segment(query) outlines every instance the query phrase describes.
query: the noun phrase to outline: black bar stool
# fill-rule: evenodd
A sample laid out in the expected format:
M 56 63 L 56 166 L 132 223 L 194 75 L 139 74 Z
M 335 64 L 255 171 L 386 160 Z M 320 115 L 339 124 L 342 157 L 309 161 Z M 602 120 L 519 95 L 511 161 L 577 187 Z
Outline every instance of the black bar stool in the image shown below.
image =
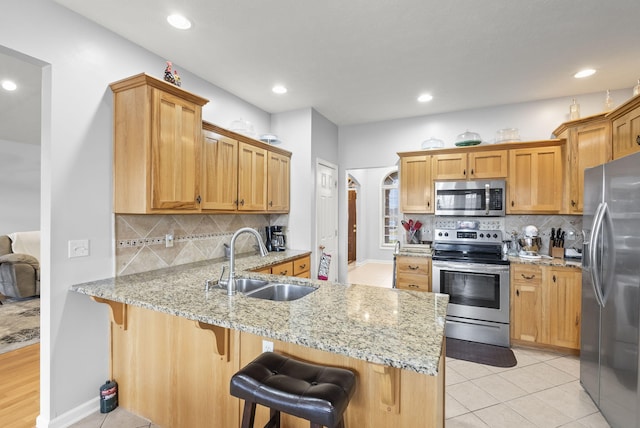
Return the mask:
M 256 403 L 269 408 L 271 417 L 265 428 L 280 428 L 280 412 L 284 412 L 310 421 L 310 428 L 319 428 L 323 426 L 331 428 L 344 428 L 343 415 L 355 390 L 355 374 L 350 370 L 323 366 L 306 363 L 271 352 L 265 352 L 234 375 L 230 383 L 230 391 L 233 396 L 245 400 L 242 422 L 242 428 L 252 428 L 254 423 Z

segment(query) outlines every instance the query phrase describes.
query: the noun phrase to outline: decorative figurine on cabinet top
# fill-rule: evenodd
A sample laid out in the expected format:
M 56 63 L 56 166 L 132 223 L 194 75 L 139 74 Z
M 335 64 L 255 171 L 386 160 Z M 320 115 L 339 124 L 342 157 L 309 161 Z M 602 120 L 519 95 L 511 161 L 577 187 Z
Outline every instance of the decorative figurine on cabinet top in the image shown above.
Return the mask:
M 179 75 L 177 70 L 174 70 L 174 82 L 179 88 L 181 85 L 181 79 Z
M 164 73 L 164 80 L 170 83 L 175 84 L 176 84 L 176 80 L 173 73 L 172 69 L 172 65 L 171 61 L 167 61 L 166 63 L 166 67 Z

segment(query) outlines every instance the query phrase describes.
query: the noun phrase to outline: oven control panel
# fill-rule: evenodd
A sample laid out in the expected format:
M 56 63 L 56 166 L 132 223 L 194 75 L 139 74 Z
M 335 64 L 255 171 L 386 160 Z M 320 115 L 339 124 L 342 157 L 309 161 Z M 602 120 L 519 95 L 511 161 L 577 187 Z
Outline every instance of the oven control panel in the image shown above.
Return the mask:
M 447 242 L 487 243 L 494 244 L 496 243 L 501 244 L 503 239 L 502 236 L 502 231 L 498 230 L 480 230 L 458 229 L 434 229 L 434 241 Z

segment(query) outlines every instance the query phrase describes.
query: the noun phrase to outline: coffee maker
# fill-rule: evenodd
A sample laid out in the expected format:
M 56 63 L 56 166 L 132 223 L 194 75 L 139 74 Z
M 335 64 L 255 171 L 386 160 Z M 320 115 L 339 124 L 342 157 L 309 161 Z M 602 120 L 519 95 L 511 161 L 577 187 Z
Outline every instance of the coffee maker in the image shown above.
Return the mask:
M 286 237 L 284 234 L 284 226 L 266 226 L 266 246 L 269 252 L 274 252 L 285 251 L 286 247 Z

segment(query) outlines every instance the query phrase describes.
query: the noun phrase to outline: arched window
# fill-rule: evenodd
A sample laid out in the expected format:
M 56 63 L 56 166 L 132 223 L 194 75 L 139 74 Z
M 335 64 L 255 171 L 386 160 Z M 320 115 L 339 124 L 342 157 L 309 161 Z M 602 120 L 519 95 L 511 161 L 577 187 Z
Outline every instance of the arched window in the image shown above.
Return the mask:
M 393 171 L 384 177 L 382 181 L 381 188 L 381 246 L 384 247 L 394 246 L 399 237 L 398 226 L 400 221 L 399 216 L 399 203 L 398 180 L 398 171 Z

